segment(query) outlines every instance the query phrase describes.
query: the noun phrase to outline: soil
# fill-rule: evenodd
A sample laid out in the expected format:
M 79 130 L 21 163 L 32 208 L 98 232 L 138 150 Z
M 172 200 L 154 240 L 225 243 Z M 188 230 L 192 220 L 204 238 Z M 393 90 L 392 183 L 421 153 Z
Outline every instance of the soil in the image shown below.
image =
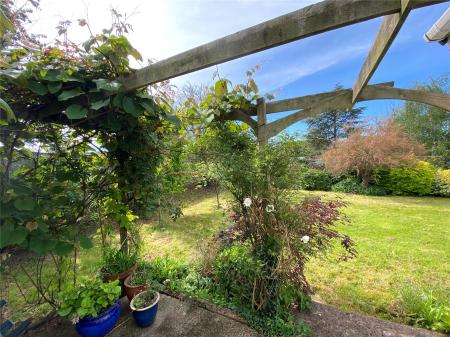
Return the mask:
M 151 291 L 146 291 L 146 292 L 139 294 L 139 296 L 138 297 L 134 299 L 132 304 L 134 305 L 135 309 L 142 309 L 150 306 L 155 302 L 157 297 L 155 292 Z
M 437 333 L 427 330 L 404 325 L 367 316 L 346 312 L 334 307 L 323 304 L 317 302 L 313 302 L 313 308 L 311 313 L 303 313 L 296 315 L 306 323 L 314 333 L 316 337 L 445 337 L 445 335 Z

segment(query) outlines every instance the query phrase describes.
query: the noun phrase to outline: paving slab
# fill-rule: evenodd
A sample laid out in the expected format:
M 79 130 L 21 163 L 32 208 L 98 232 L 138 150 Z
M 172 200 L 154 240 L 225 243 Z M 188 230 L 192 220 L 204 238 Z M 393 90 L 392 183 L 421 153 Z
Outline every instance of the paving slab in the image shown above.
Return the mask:
M 200 307 L 193 302 L 187 301 L 182 301 L 161 294 L 157 316 L 153 325 L 147 328 L 141 328 L 136 325 L 133 319 L 130 315 L 115 328 L 107 337 L 188 337 L 193 337 L 255 337 L 259 336 L 255 331 L 251 329 L 246 325 L 233 319 Z

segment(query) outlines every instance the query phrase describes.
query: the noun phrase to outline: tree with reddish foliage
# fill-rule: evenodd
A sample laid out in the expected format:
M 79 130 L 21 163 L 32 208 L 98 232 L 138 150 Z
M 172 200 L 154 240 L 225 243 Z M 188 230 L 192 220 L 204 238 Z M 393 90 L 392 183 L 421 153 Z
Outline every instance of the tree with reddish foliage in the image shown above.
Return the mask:
M 412 164 L 417 161 L 417 156 L 423 155 L 425 149 L 422 145 L 411 139 L 394 120 L 390 119 L 382 123 L 377 124 L 376 126 L 355 132 L 346 139 L 337 141 L 327 150 L 322 155 L 322 159 L 327 170 L 336 175 L 340 175 L 355 172 L 357 176 L 361 178 L 363 186 L 367 186 L 376 168 L 388 168 Z

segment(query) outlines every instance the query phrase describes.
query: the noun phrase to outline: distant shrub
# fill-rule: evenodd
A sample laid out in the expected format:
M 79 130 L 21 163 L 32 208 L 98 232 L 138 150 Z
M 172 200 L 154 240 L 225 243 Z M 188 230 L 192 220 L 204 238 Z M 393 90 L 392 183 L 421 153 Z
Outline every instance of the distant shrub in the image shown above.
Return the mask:
M 375 185 L 371 185 L 364 187 L 358 179 L 353 177 L 349 177 L 342 180 L 332 186 L 331 190 L 335 192 L 347 193 L 351 193 L 364 195 L 379 196 L 384 196 L 390 193 L 385 187 Z
M 442 332 L 450 332 L 450 306 L 445 300 L 445 296 L 436 296 L 432 290 L 424 291 L 411 285 L 401 288 L 399 292 L 401 306 L 410 324 Z M 440 300 L 439 298 L 444 298 L 444 300 Z
M 382 174 L 380 178 L 380 185 L 381 185 L 389 190 L 394 194 L 399 195 L 427 195 L 431 194 L 435 177 L 435 170 L 431 164 L 420 160 L 414 167 L 399 167 L 390 169 L 387 174 Z
M 332 186 L 331 189 L 333 192 L 350 193 L 359 194 L 363 194 L 363 187 L 358 179 L 353 177 L 349 177 L 342 180 Z
M 323 170 L 316 169 L 312 168 L 305 168 L 305 171 L 301 175 L 302 183 L 302 187 L 306 190 L 313 190 L 330 191 L 332 184 L 332 178 L 330 174 Z
M 446 197 L 450 197 L 450 169 L 446 169 L 448 170 L 438 170 L 436 173 L 434 183 L 433 182 L 432 194 L 438 196 Z

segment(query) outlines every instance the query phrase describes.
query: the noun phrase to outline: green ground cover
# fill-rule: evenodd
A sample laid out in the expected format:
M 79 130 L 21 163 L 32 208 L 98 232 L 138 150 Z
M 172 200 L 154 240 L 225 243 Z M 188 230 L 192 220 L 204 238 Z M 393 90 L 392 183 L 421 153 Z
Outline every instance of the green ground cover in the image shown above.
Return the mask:
M 351 225 L 341 229 L 356 242 L 359 255 L 354 260 L 338 263 L 333 263 L 337 255 L 332 252 L 326 256 L 312 260 L 308 265 L 307 276 L 315 291 L 316 299 L 347 310 L 369 314 L 384 318 L 396 319 L 400 314 L 398 306 L 398 291 L 411 282 L 423 289 L 433 289 L 436 296 L 450 298 L 450 203 L 450 199 L 426 197 L 400 197 L 396 196 L 376 197 L 325 192 L 297 192 L 298 197 L 309 194 L 322 195 L 326 198 L 341 198 L 348 203 L 345 212 L 351 219 Z M 184 216 L 175 222 L 167 221 L 163 229 L 158 228 L 155 222 L 150 221 L 143 226 L 143 233 L 147 258 L 166 255 L 179 259 L 195 262 L 202 253 L 202 247 L 222 228 L 226 226 L 227 218 L 223 210 L 217 210 L 215 196 L 206 196 L 202 198 L 191 200 L 183 210 Z

